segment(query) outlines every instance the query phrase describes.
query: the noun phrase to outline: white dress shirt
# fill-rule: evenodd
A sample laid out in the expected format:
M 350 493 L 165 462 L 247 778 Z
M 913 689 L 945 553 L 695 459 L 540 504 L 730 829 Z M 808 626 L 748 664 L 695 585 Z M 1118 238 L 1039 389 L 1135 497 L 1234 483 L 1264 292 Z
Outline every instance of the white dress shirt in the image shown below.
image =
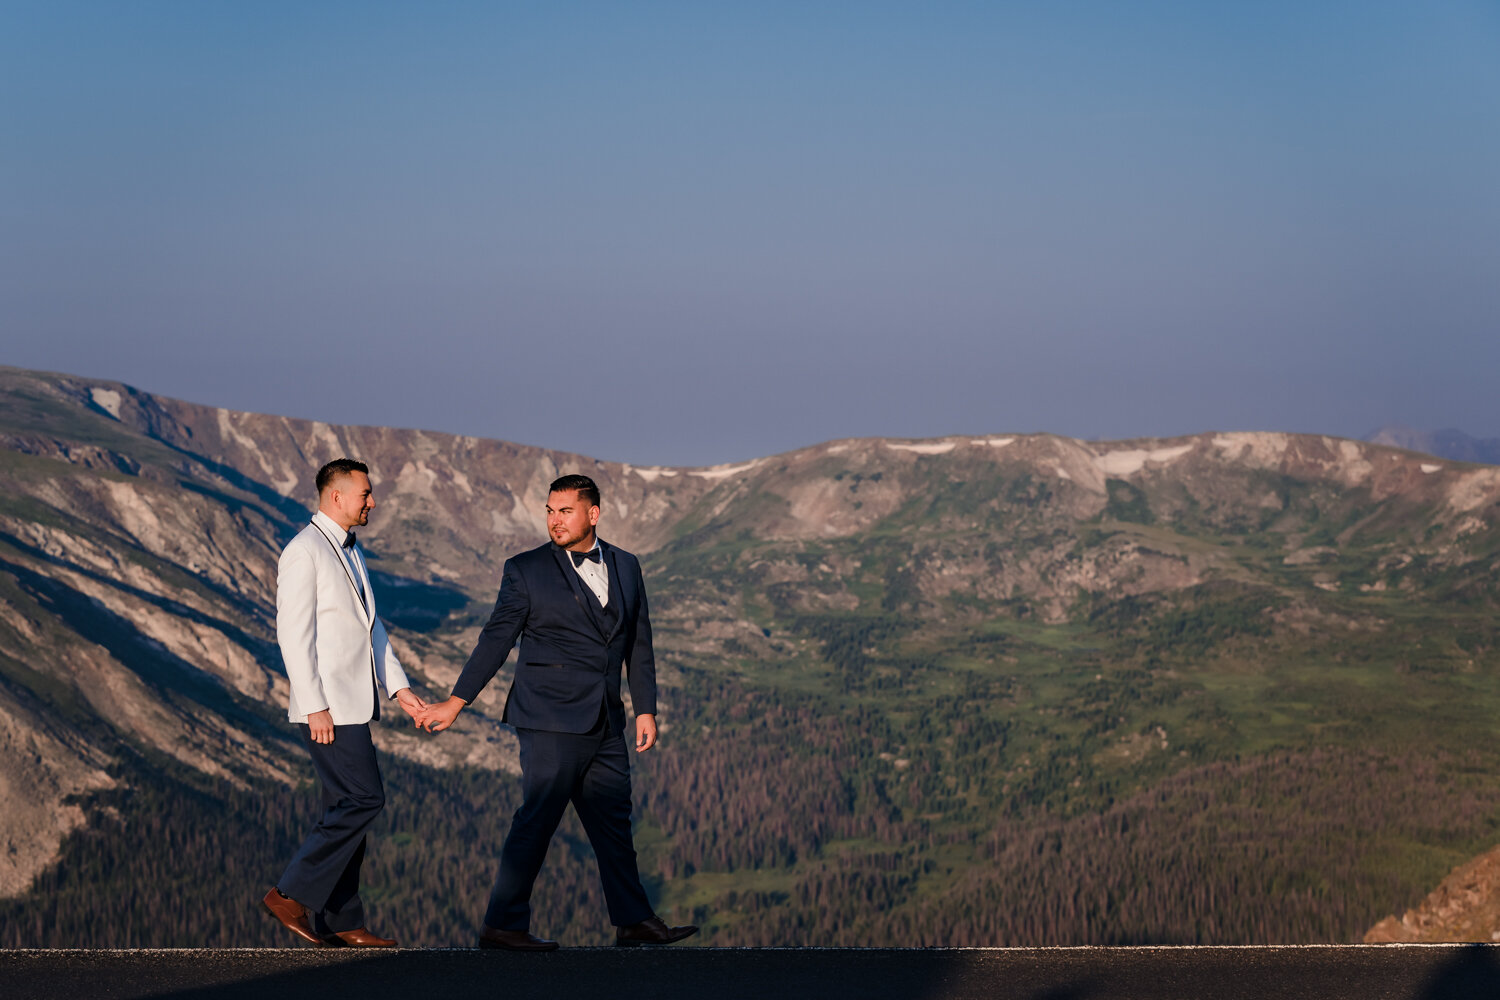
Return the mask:
M 595 595 L 601 606 L 607 607 L 609 595 L 608 572 L 603 559 L 602 550 L 596 537 L 592 551 L 600 551 L 600 557 L 597 561 L 586 559 L 579 563 L 572 559 L 572 552 L 569 552 L 569 561 L 574 563 L 575 571 Z
M 351 575 L 357 586 L 362 603 L 368 611 L 369 604 L 367 584 L 368 572 L 357 544 L 344 548 L 343 543 L 348 531 L 340 527 L 329 515 L 320 510 L 315 512 L 311 520 L 339 550 L 349 567 Z

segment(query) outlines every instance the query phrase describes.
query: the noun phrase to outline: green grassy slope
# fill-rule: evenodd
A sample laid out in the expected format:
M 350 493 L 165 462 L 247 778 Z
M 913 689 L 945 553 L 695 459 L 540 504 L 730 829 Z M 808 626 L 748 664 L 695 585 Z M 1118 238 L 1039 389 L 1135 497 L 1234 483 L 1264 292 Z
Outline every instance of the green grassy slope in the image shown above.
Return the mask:
M 1471 468 L 1324 438 L 1230 436 L 1093 446 L 1040 436 L 1005 446 L 924 448 L 849 441 L 765 460 L 735 475 L 651 479 L 668 541 L 644 555 L 663 664 L 664 743 L 636 768 L 640 860 L 664 913 L 704 923 L 703 944 L 1022 944 L 1346 941 L 1423 896 L 1454 864 L 1500 841 L 1500 625 L 1500 514 L 1490 482 Z M 150 688 L 252 730 L 276 715 L 194 678 L 191 648 L 154 660 L 123 609 L 165 610 L 275 672 L 267 586 L 239 590 L 108 506 L 108 483 L 149 499 L 165 524 L 187 496 L 239 566 L 272 557 L 295 512 L 253 476 L 152 436 L 13 374 L 0 407 L 0 573 L 0 686 L 111 754 L 124 789 L 92 801 L 93 817 L 27 899 L 0 909 L 0 944 L 273 944 L 273 929 L 250 909 L 301 831 L 311 799 L 255 775 L 230 783 L 168 759 L 90 701 L 66 651 L 95 649 Z M 515 780 L 501 773 L 425 767 L 391 758 L 391 808 L 372 849 L 369 885 L 383 926 L 418 944 L 462 944 L 473 931 L 515 794 Z M 376 581 L 395 634 L 440 674 L 461 661 L 494 593 L 392 574 Z M 607 933 L 586 847 L 571 826 L 540 891 L 537 930 L 583 945 Z M 419 566 L 426 536 L 393 531 L 380 537 L 387 566 Z M 166 879 L 183 919 L 160 922 L 133 886 Z M 89 586 L 122 596 L 109 614 L 90 610 Z M 497 579 L 499 567 L 473 555 L 464 579 Z M 95 910 L 129 913 L 128 930 L 96 919 Z M 482 527 L 485 507 L 451 516 Z

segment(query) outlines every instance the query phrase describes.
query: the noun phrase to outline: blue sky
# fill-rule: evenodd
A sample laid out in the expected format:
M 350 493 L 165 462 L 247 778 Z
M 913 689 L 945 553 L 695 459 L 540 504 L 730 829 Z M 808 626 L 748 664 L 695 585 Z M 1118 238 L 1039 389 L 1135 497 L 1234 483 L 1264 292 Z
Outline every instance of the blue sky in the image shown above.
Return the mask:
M 421 427 L 496 437 L 640 463 L 727 462 L 845 436 L 1048 431 L 1096 439 L 1261 428 L 1359 436 L 1386 422 L 1500 435 L 1500 4 L 1485 2 L 1388 2 L 682 3 L 0 2 L 0 362 L 105 377 L 199 402 L 336 421 Z

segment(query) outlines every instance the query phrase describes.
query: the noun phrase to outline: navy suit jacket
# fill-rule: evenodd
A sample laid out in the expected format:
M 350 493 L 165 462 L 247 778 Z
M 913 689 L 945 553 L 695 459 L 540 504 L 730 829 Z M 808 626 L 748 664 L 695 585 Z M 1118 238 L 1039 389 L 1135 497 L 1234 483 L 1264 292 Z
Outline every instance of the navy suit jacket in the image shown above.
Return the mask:
M 499 669 L 519 639 L 519 660 L 502 719 L 519 728 L 568 733 L 587 733 L 599 723 L 602 705 L 619 731 L 625 729 L 621 693 L 621 666 L 626 670 L 635 713 L 656 714 L 655 666 L 647 602 L 641 570 L 636 556 L 600 540 L 601 554 L 609 573 L 609 611 L 603 608 L 570 563 L 567 551 L 550 542 L 506 560 L 496 605 L 451 693 L 471 703 Z

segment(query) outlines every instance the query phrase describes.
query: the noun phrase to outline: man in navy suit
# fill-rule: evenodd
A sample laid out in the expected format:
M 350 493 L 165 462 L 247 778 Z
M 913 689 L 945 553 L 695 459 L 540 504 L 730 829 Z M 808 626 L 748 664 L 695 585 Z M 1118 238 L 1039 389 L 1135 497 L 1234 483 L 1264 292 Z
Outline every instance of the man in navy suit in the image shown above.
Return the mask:
M 447 701 L 430 706 L 416 718 L 433 733 L 445 730 L 495 675 L 519 638 L 521 653 L 502 719 L 517 728 L 524 800 L 512 819 L 479 939 L 480 946 L 525 951 L 555 950 L 557 943 L 530 934 L 530 894 L 552 836 L 571 801 L 595 851 L 617 945 L 669 944 L 696 933 L 696 926 L 668 926 L 654 914 L 639 877 L 631 830 L 631 795 L 621 688 L 622 665 L 627 674 L 635 714 L 635 749 L 644 753 L 657 743 L 655 672 L 650 623 L 642 574 L 636 556 L 598 539 L 600 491 L 589 477 L 569 474 L 551 484 L 546 510 L 550 542 L 506 560 L 497 603 Z

